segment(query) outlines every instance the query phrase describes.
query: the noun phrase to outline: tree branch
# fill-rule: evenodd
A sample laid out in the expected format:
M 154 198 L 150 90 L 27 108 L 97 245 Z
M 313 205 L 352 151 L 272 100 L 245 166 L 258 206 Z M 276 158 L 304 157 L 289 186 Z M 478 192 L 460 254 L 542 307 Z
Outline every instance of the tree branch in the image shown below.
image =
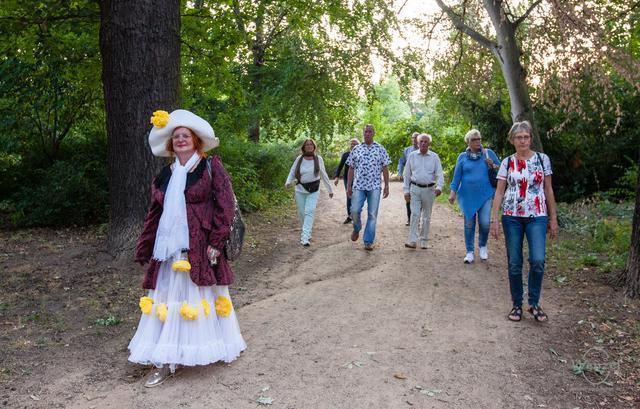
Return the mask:
M 287 12 L 287 9 L 284 7 L 282 7 L 278 16 L 272 28 L 269 33 L 266 37 L 264 41 L 265 46 L 264 47 L 265 49 L 269 48 L 270 44 L 274 38 L 280 34 L 285 30 L 278 30 L 279 27 L 283 19 Z
M 246 31 L 244 22 L 242 19 L 240 8 L 239 0 L 232 0 L 232 5 L 236 23 L 238 29 L 241 33 L 242 34 L 246 44 L 250 45 L 249 43 L 248 36 Z
M 436 2 L 441 9 L 445 12 L 451 21 L 458 30 L 466 34 L 481 45 L 488 49 L 494 54 L 498 45 L 480 33 L 465 24 L 461 17 L 457 14 L 441 0 L 436 0 Z
M 513 22 L 514 29 L 518 27 L 530 14 L 542 1 L 543 0 L 537 0 L 529 6 L 529 7 L 522 16 L 521 16 Z

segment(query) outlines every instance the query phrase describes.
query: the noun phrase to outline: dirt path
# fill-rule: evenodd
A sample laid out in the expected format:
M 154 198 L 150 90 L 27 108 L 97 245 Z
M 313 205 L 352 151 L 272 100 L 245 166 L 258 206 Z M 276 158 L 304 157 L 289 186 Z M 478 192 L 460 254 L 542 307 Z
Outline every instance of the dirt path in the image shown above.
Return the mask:
M 58 373 L 43 386 L 37 398 L 49 404 L 73 408 L 256 408 L 258 397 L 272 398 L 272 408 L 569 408 L 584 407 L 591 386 L 574 377 L 549 350 L 568 351 L 562 333 L 570 317 L 565 314 L 554 289 L 545 284 L 542 300 L 552 319 L 547 325 L 537 325 L 528 317 L 517 325 L 504 319 L 510 307 L 503 246 L 490 240 L 490 262 L 465 265 L 461 262 L 464 254 L 461 218 L 444 205 L 435 205 L 431 228 L 430 249 L 412 251 L 403 247 L 407 232 L 400 183 L 393 183 L 390 197 L 382 201 L 378 222 L 377 246 L 373 252 L 366 252 L 361 242 L 349 242 L 350 226 L 344 226 L 344 191 L 339 188 L 333 201 L 323 197 L 319 204 L 311 249 L 298 245 L 299 230 L 278 233 L 277 252 L 274 263 L 266 264 L 259 259 L 244 263 L 235 290 L 240 324 L 249 349 L 234 363 L 184 370 L 160 388 L 149 390 L 142 387 L 142 380 L 126 374 L 135 366 L 121 363 L 126 359 L 126 343 L 110 355 L 121 361 L 109 373 L 110 364 L 48 368 L 50 374 Z M 101 368 L 113 376 L 99 377 L 99 382 L 86 381 Z M 133 334 L 128 325 L 119 330 Z

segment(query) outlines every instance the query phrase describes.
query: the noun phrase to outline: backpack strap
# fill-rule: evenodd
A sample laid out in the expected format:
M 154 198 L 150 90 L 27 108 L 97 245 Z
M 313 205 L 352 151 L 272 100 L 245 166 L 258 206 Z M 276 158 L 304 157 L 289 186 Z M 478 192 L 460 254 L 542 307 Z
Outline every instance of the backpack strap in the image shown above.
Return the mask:
M 540 163 L 542 167 L 543 173 L 543 177 L 545 173 L 546 172 L 543 160 L 539 152 L 536 152 L 536 154 Z
M 210 178 L 211 180 L 212 178 L 212 170 L 210 160 L 210 158 L 205 158 L 207 170 L 208 174 Z

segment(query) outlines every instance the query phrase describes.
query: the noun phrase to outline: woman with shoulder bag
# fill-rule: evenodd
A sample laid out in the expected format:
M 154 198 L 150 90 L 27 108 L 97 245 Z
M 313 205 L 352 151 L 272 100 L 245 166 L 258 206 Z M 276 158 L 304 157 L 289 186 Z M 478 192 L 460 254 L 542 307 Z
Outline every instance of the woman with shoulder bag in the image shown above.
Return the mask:
M 227 287 L 234 282 L 234 275 L 223 250 L 234 220 L 235 201 L 231 182 L 218 155 L 207 159 L 203 153 L 220 145 L 210 124 L 202 118 L 186 110 L 177 110 L 172 112 L 156 111 L 152 119 L 153 127 L 149 136 L 151 151 L 156 156 L 172 158 L 172 163 L 164 167 L 153 181 L 151 188 L 151 204 L 136 248 L 135 261 L 141 264 L 148 264 L 142 287 L 149 290 L 139 303 L 142 314 L 135 334 L 128 346 L 130 352 L 129 361 L 156 367 L 145 382 L 144 387 L 160 386 L 179 366 L 205 365 L 220 361 L 231 362 L 246 348 Z
M 502 223 L 506 244 L 508 263 L 508 275 L 513 306 L 508 315 L 509 320 L 518 321 L 522 320 L 523 288 L 523 242 L 526 235 L 529 251 L 528 302 L 529 306 L 528 310 L 537 322 L 547 321 L 548 317 L 539 304 L 545 265 L 546 245 L 546 234 L 548 230 L 551 238 L 555 237 L 558 229 L 556 204 L 552 184 L 552 171 L 549 157 L 543 153 L 539 153 L 531 149 L 532 137 L 532 127 L 528 121 L 514 123 L 509 132 L 509 141 L 515 147 L 516 153 L 506 158 L 502 162 L 497 176 L 498 182 L 492 210 L 491 235 L 497 239 L 499 234 L 499 223 Z
M 310 243 L 315 211 L 319 194 L 320 180 L 321 179 L 329 193 L 329 197 L 333 198 L 333 193 L 329 178 L 326 172 L 322 157 L 316 153 L 317 147 L 314 139 L 306 139 L 301 146 L 301 154 L 294 161 L 291 168 L 286 183 L 285 188 L 295 184 L 295 196 L 298 209 L 298 213 L 302 224 L 302 229 L 300 242 L 303 246 L 308 247 Z
M 499 158 L 492 150 L 485 148 L 481 145 L 481 135 L 478 130 L 473 129 L 466 133 L 464 140 L 468 145 L 467 149 L 458 156 L 450 188 L 449 202 L 453 203 L 457 197 L 458 203 L 463 213 L 464 219 L 464 235 L 466 250 L 466 254 L 463 260 L 466 265 L 474 262 L 474 247 L 476 218 L 478 226 L 478 234 L 479 256 L 482 261 L 486 261 L 488 257 L 487 243 L 489 234 L 490 214 L 495 188 L 491 181 L 491 173 L 495 174 L 495 170 L 498 166 Z

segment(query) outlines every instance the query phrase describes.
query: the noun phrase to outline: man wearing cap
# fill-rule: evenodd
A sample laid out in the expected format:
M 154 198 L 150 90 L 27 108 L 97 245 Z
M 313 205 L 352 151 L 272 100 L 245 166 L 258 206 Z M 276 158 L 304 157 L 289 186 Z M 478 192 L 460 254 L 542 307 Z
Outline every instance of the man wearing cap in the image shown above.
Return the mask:
M 421 134 L 417 137 L 419 149 L 411 153 L 408 157 L 404 172 L 404 184 L 403 189 L 406 203 L 410 203 L 411 209 L 410 229 L 407 243 L 405 243 L 405 247 L 415 249 L 419 240 L 421 249 L 426 249 L 432 208 L 435 198 L 441 194 L 444 182 L 442 166 L 439 156 L 434 152 L 429 150 L 429 146 L 432 140 L 431 136 L 427 134 Z M 420 235 L 418 237 L 418 229 L 421 223 Z
M 348 174 L 348 184 L 347 194 L 352 200 L 351 217 L 353 221 L 353 231 L 351 235 L 351 241 L 357 241 L 362 227 L 361 218 L 362 209 L 366 199 L 368 215 L 363 238 L 365 250 L 372 250 L 376 232 L 376 224 L 381 192 L 381 172 L 384 178 L 384 189 L 382 193 L 383 199 L 389 196 L 389 175 L 388 166 L 391 162 L 385 148 L 373 140 L 375 133 L 373 125 L 369 124 L 363 128 L 364 143 L 357 145 L 352 151 L 347 160 L 346 164 L 350 166 Z
M 414 151 L 418 150 L 417 136 L 421 133 L 417 132 L 413 132 L 411 137 L 412 145 L 405 148 L 402 155 L 399 160 L 397 169 L 397 173 L 399 177 L 403 177 L 404 170 L 408 156 Z M 410 225 L 411 211 L 410 203 L 406 202 L 407 221 L 405 225 L 408 226 Z

